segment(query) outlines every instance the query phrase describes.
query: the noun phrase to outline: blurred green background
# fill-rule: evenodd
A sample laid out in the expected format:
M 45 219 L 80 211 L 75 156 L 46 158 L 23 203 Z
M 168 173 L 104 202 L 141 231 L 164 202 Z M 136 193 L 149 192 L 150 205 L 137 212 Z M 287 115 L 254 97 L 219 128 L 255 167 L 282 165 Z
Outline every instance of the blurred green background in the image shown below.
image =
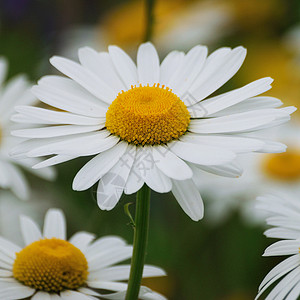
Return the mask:
M 263 235 L 264 228 L 263 223 L 249 223 L 243 218 L 238 207 L 232 210 L 228 216 L 214 223 L 208 218 L 196 223 L 190 220 L 181 209 L 171 194 L 162 194 L 152 193 L 150 229 L 147 263 L 164 267 L 169 277 L 145 280 L 145 284 L 166 295 L 169 299 L 238 300 L 254 299 L 259 284 L 268 271 L 281 260 L 276 258 L 261 258 L 263 251 L 270 242 Z M 241 44 L 248 49 L 248 55 L 244 65 L 235 77 L 218 92 L 223 92 L 243 85 L 264 76 L 272 76 L 275 80 L 274 88 L 268 94 L 282 99 L 285 104 L 297 104 L 300 100 L 300 67 L 299 63 L 300 51 L 299 25 L 300 17 L 300 0 L 264 0 L 174 1 L 156 1 L 154 31 L 153 39 L 162 58 L 173 48 L 186 51 L 196 44 L 208 44 L 210 52 L 221 46 L 233 47 Z M 122 47 L 134 57 L 137 46 L 141 41 L 145 31 L 143 1 L 59 0 L 54 1 L 36 0 L 0 0 L 0 55 L 8 58 L 10 64 L 9 77 L 23 72 L 34 82 L 44 75 L 55 73 L 48 61 L 51 56 L 59 54 L 76 60 L 77 48 L 87 45 L 104 52 L 109 44 L 116 44 Z M 59 207 L 64 210 L 68 221 L 68 234 L 83 230 L 93 232 L 99 236 L 108 235 L 120 235 L 131 244 L 133 232 L 123 208 L 125 203 L 136 201 L 134 196 L 123 196 L 116 208 L 109 212 L 99 211 L 96 201 L 95 188 L 82 192 L 74 192 L 71 188 L 73 179 L 77 171 L 90 158 L 82 158 L 57 166 L 58 178 L 53 184 L 28 175 L 33 189 L 33 199 L 26 203 L 16 200 L 16 207 L 30 207 L 30 214 L 41 223 L 45 212 L 50 207 Z M 9 216 L 11 206 L 0 205 L 0 210 Z M 11 235 L 10 231 L 2 224 L 0 231 L 4 235 Z M 208 190 L 203 197 L 207 204 L 211 196 Z M 253 192 L 249 186 L 243 193 Z M 134 212 L 134 204 L 129 208 Z

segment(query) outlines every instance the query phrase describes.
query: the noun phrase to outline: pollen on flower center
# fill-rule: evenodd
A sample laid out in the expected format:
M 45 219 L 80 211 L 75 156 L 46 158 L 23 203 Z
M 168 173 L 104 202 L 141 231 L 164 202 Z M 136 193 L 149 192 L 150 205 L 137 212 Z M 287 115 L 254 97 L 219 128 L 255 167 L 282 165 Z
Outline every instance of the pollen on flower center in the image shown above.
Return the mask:
M 45 239 L 34 242 L 23 249 L 18 253 L 16 253 L 16 258 L 13 267 L 13 276 L 25 285 L 41 291 L 50 292 L 58 292 L 67 289 L 74 289 L 78 288 L 84 284 L 87 278 L 88 272 L 88 263 L 83 253 L 69 242 L 62 240 L 53 238 L 51 239 Z
M 106 127 L 111 133 L 116 135 L 129 143 L 133 143 L 137 145 L 152 145 L 166 143 L 183 135 L 187 130 L 190 120 L 190 115 L 184 103 L 168 88 L 155 84 L 152 86 L 133 86 L 126 92 L 122 91 L 112 103 L 108 109 L 106 116 Z
M 291 149 L 284 153 L 269 154 L 265 159 L 262 166 L 266 174 L 270 177 L 274 179 L 285 181 L 289 181 L 291 182 L 300 179 L 300 151 L 295 150 Z

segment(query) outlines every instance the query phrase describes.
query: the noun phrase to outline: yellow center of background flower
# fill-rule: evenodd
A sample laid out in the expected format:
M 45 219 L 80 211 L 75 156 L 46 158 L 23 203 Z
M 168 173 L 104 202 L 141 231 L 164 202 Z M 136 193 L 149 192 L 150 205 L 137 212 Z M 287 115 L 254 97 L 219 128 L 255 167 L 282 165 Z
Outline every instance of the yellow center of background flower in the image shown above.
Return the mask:
M 16 254 L 16 258 L 13 267 L 13 276 L 25 285 L 41 291 L 50 292 L 58 292 L 67 289 L 74 289 L 78 288 L 84 284 L 87 278 L 88 272 L 88 263 L 83 253 L 69 242 L 62 240 L 54 238 L 50 239 L 45 239 L 37 241 L 29 245 Z
M 166 143 L 183 135 L 187 130 L 190 120 L 190 115 L 184 103 L 168 88 L 154 84 L 154 86 L 144 86 L 132 87 L 127 92 L 122 91 L 112 103 L 108 109 L 106 116 L 106 127 L 111 133 L 116 135 L 129 143 L 133 143 L 137 145 L 152 145 Z
M 270 154 L 266 157 L 264 161 L 262 166 L 265 173 L 270 177 L 274 179 L 285 181 L 291 181 L 300 180 L 300 151 L 294 150 L 289 150 L 284 153 Z

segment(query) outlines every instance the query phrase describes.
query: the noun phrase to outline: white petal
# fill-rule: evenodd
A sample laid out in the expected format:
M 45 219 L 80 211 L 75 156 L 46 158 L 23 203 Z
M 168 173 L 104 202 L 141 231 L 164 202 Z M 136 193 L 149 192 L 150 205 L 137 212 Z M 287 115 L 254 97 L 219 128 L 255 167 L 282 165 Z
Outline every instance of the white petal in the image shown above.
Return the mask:
M 38 138 L 34 139 L 26 140 L 23 142 L 18 144 L 14 147 L 12 149 L 9 154 L 15 158 L 21 158 L 22 160 L 27 157 L 27 153 L 37 148 L 47 146 L 54 143 L 71 140 L 77 138 L 88 136 L 95 133 L 80 133 L 78 134 L 74 134 L 66 136 L 58 136 L 50 138 Z M 100 131 L 105 132 L 105 129 Z
M 124 190 L 125 194 L 131 194 L 136 192 L 143 186 L 144 182 L 144 180 L 141 174 L 141 170 L 139 170 L 144 168 L 143 162 L 144 160 L 144 153 L 141 147 L 140 147 L 136 149 L 136 153 L 135 160 L 129 174 L 127 182 Z
M 295 255 L 293 256 L 288 258 L 283 261 L 273 268 L 265 277 L 259 287 L 259 294 L 263 293 L 263 291 L 267 289 L 270 285 L 284 275 L 289 272 L 293 269 L 298 265 L 299 255 Z
M 155 163 L 155 161 L 152 155 L 152 147 L 146 147 L 146 146 L 142 148 L 143 152 L 138 167 L 141 176 L 146 184 L 153 190 L 160 193 L 165 193 L 170 191 L 172 187 L 172 183 L 170 179 L 163 173 L 158 169 Z
M 82 293 L 70 290 L 67 290 L 60 293 L 61 299 L 70 300 L 88 300 L 95 299 L 94 297 L 89 296 L 85 295 Z M 95 298 L 97 299 L 99 298 Z
M 0 251 L 4 253 L 13 259 L 15 259 L 16 258 L 15 253 L 20 252 L 22 249 L 20 247 L 9 241 L 0 236 Z
M 166 193 L 172 190 L 172 182 L 170 178 L 166 176 L 163 172 L 158 169 L 156 165 L 154 165 L 151 169 L 146 172 L 146 176 L 144 178 L 145 182 L 152 190 L 157 192 L 160 193 Z
M 183 102 L 187 105 L 191 105 L 189 98 L 185 98 L 185 93 L 195 80 L 200 72 L 201 72 L 207 55 L 207 47 L 198 45 L 194 47 L 186 54 L 184 58 L 180 68 L 178 68 L 176 72 L 172 78 L 169 82 L 168 85 L 178 96 L 182 97 Z
M 300 239 L 300 229 L 298 230 L 289 229 L 283 228 L 273 228 L 266 230 L 264 233 L 264 235 L 270 238 L 287 239 Z
M 56 170 L 53 168 L 45 168 L 42 170 L 36 170 L 32 168 L 32 167 L 40 162 L 40 160 L 36 158 L 25 158 L 17 161 L 17 164 L 22 166 L 24 168 L 29 172 L 37 176 L 46 180 L 53 181 L 56 177 Z
M 241 176 L 243 172 L 243 170 L 239 164 L 235 162 L 231 162 L 233 163 L 216 166 L 207 166 L 190 164 L 191 168 L 196 176 L 199 170 L 200 169 L 206 172 L 221 176 L 233 178 L 237 178 Z
M 22 215 L 21 217 L 20 215 L 20 224 L 23 238 L 26 246 L 32 243 L 41 239 L 42 237 L 41 231 L 40 230 L 37 224 L 30 218 Z
M 7 83 L 1 92 L 0 111 L 2 112 L 1 115 L 1 122 L 8 120 L 11 115 L 14 111 L 14 107 L 18 102 L 20 105 L 20 99 L 21 101 L 23 96 L 24 98 L 24 94 L 29 88 L 29 84 L 23 75 L 12 78 L 8 83 Z
M 73 181 L 73 189 L 78 191 L 85 190 L 92 186 L 94 184 L 114 166 L 125 152 L 128 144 L 124 142 L 121 142 L 112 148 L 96 156 L 83 166 L 80 170 L 76 175 Z
M 206 145 L 220 148 L 224 148 L 232 151 L 236 153 L 242 153 L 260 150 L 265 144 L 263 141 L 257 139 L 239 136 L 225 135 L 204 135 L 192 134 L 188 134 L 181 137 L 180 140 L 183 142 L 191 143 L 201 145 L 201 147 Z
M 33 168 L 36 169 L 52 166 L 57 164 L 71 160 L 77 157 L 77 154 L 76 156 L 64 155 L 57 155 L 34 165 Z
M 294 254 L 299 253 L 300 240 L 291 240 L 293 241 L 287 240 L 281 240 L 283 241 L 279 241 L 273 244 L 266 249 L 263 255 L 264 256 L 273 256 L 286 255 L 290 255 Z
M 272 97 L 263 96 L 260 96 L 256 97 L 250 98 L 236 104 L 214 114 L 210 115 L 211 116 L 220 116 L 229 115 L 237 113 L 245 112 L 253 110 L 271 108 L 275 108 L 281 106 L 283 103 L 279 99 Z M 204 101 L 203 102 L 199 102 L 200 107 Z
M 89 281 L 117 281 L 128 280 L 130 272 L 130 265 L 122 265 L 120 266 L 115 266 L 107 268 L 102 269 L 91 273 L 88 278 Z M 165 276 L 166 274 L 163 269 L 153 266 L 144 265 L 143 275 L 142 278 L 151 277 L 156 277 Z
M 84 116 L 76 115 L 71 113 L 63 112 L 56 111 L 37 107 L 25 106 L 16 106 L 15 109 L 18 112 L 23 115 L 33 119 L 34 124 L 59 124 L 88 125 L 96 125 L 100 124 L 105 123 L 105 118 L 95 118 Z
M 13 263 L 10 263 L 6 262 L 7 258 L 7 256 L 3 256 L 3 255 L 0 251 L 0 268 L 4 269 L 9 270 L 12 272 L 13 268 Z M 3 278 L 0 278 L 0 282 L 2 279 Z M 1 247 L 0 250 L 1 252 Z
M 152 152 L 154 161 L 157 167 L 166 175 L 171 178 L 178 180 L 183 180 L 191 178 L 193 175 L 193 173 L 189 166 L 182 160 L 168 149 L 167 147 L 161 146 L 154 146 L 156 147 L 152 147 Z
M 200 105 L 203 110 L 203 113 L 200 113 L 200 110 L 197 110 L 197 107 L 190 107 L 189 109 L 191 116 L 195 118 L 207 116 L 223 110 L 227 108 L 237 104 L 249 98 L 260 94 L 270 89 L 271 88 L 271 84 L 273 80 L 272 78 L 262 78 L 251 83 L 243 87 L 205 100 L 195 105 Z
M 124 246 L 122 247 L 115 247 L 110 249 L 104 250 L 106 251 L 103 250 L 97 254 L 91 257 L 87 254 L 87 259 L 89 266 L 89 272 L 91 272 L 104 268 L 108 266 L 113 265 L 128 259 L 132 256 L 132 252 L 133 248 L 132 246 Z
M 132 86 L 130 85 L 135 85 L 138 83 L 138 79 L 137 70 L 136 66 L 132 60 L 123 50 L 116 46 L 108 46 L 109 54 L 111 58 L 116 70 L 121 78 L 123 82 L 128 89 Z
M 27 182 L 27 181 L 21 170 L 14 165 L 10 163 L 6 163 L 2 162 L 2 167 L 5 165 L 6 176 L 9 178 L 9 186 L 11 189 L 17 196 L 18 197 L 23 200 L 27 200 L 29 197 L 29 188 Z
M 264 153 L 281 153 L 286 151 L 287 147 L 287 146 L 281 143 L 273 141 L 264 140 L 265 145 L 260 149 L 255 152 Z
M 78 291 L 84 294 L 94 296 L 101 296 L 100 294 L 91 289 L 83 287 L 82 287 L 78 289 Z
M 127 287 L 127 284 L 122 282 L 101 281 L 88 281 L 87 284 L 90 287 L 100 289 L 115 291 L 126 291 Z M 117 299 L 119 299 L 118 297 Z M 122 299 L 121 297 L 120 299 Z
M 136 147 L 129 145 L 125 153 L 115 165 L 111 169 L 111 170 L 102 177 L 99 182 L 97 192 L 97 201 L 100 209 L 105 210 L 110 210 L 115 207 L 120 198 L 122 194 L 135 158 L 136 151 Z
M 44 224 L 43 232 L 43 236 L 46 238 L 56 238 L 64 240 L 66 240 L 66 223 L 64 215 L 62 211 L 58 209 L 49 209 L 46 214 Z
M 170 150 L 181 158 L 187 161 L 198 164 L 205 165 L 218 165 L 225 164 L 232 161 L 236 157 L 235 153 L 229 150 L 211 146 L 202 145 L 194 144 L 186 142 L 177 141 L 171 143 L 168 145 Z
M 23 129 L 12 131 L 12 135 L 14 136 L 30 138 L 45 138 L 58 137 L 67 135 L 71 135 L 81 133 L 90 132 L 94 131 L 99 130 L 104 127 L 104 123 L 100 125 L 83 126 L 79 125 L 69 125 L 51 126 L 39 128 L 35 128 Z
M 80 115 L 83 115 L 93 117 L 104 117 L 107 109 L 108 105 L 101 101 L 97 98 L 81 87 L 75 82 L 73 80 L 59 76 L 46 76 L 41 78 L 37 86 L 32 87 L 32 92 L 44 103 L 54 107 Z
M 108 85 L 112 87 L 117 93 L 126 88 L 126 87 L 121 81 L 115 69 L 111 59 L 108 53 L 104 52 L 98 53 L 93 49 L 88 47 L 84 47 L 79 49 L 78 54 L 80 62 L 83 66 L 96 74 L 102 80 Z
M 72 236 L 69 241 L 72 244 L 79 249 L 84 253 L 90 244 L 95 238 L 95 235 L 91 233 L 85 232 L 78 232 Z
M 292 271 L 284 278 L 280 281 L 277 285 L 266 298 L 266 300 L 277 300 L 286 299 L 285 297 L 289 290 L 290 286 L 290 284 L 294 285 L 295 283 L 295 277 L 297 282 L 299 280 L 300 268 L 300 266 Z M 285 289 L 288 288 L 288 290 Z
M 51 300 L 61 300 L 62 298 L 57 294 L 49 294 Z
M 297 283 L 293 288 L 288 295 L 287 294 L 286 300 L 294 300 L 298 298 L 300 294 L 300 284 L 298 276 L 297 278 L 298 282 Z
M 140 292 L 139 296 L 141 300 L 167 300 L 167 298 L 160 294 L 149 289 L 149 288 L 141 286 Z
M 13 272 L 12 271 L 0 269 L 0 277 L 13 277 Z
M 31 157 L 44 156 L 54 154 L 58 154 L 74 156 L 85 156 L 97 154 L 101 152 L 105 151 L 111 148 L 118 143 L 119 139 L 115 135 L 108 136 L 109 132 L 105 130 L 100 131 L 87 133 L 79 137 L 70 138 L 66 140 L 48 144 L 34 149 L 28 152 L 27 156 Z
M 151 86 L 155 83 L 159 83 L 160 69 L 159 62 L 159 58 L 156 50 L 152 43 L 148 42 L 147 43 L 141 44 L 139 47 L 137 55 L 137 65 L 138 79 L 140 84 L 145 85 L 149 84 Z
M 13 255 L 15 255 L 15 253 L 6 252 L 5 249 L 0 247 L 0 260 L 1 268 L 4 268 L 8 270 L 12 270 L 12 267 L 14 263 L 14 259 L 10 257 Z
M 55 56 L 50 59 L 51 64 L 64 74 L 71 78 L 78 83 L 88 91 L 92 94 L 100 99 L 105 102 L 109 104 L 114 100 L 116 96 L 116 92 L 108 85 L 104 82 L 92 72 L 84 68 L 79 64 L 68 59 L 61 57 Z
M 175 51 L 171 51 L 165 58 L 162 62 L 160 68 L 160 81 L 159 81 L 161 85 L 169 86 L 169 82 L 178 68 L 180 68 L 180 67 L 183 62 L 184 54 L 183 52 Z
M 203 202 L 199 192 L 191 179 L 187 179 L 189 180 L 176 181 L 178 180 L 172 180 L 173 182 L 172 188 L 172 192 L 179 204 L 187 215 L 192 219 L 192 220 L 197 221 L 203 218 L 204 209 L 203 204 Z
M 94 242 L 87 248 L 86 255 L 88 257 L 92 257 L 98 254 L 103 251 L 105 252 L 106 251 L 113 248 L 119 248 L 127 245 L 125 241 L 121 238 L 117 236 L 106 236 L 98 239 Z
M 197 119 L 191 120 L 189 130 L 196 133 L 213 133 L 246 132 L 250 130 L 258 130 L 262 128 L 266 125 L 270 126 L 272 122 L 278 119 L 287 117 L 290 115 L 281 109 L 262 109 L 253 111 L 240 113 L 232 115 L 219 117 L 208 119 Z
M 39 291 L 30 299 L 35 300 L 51 300 L 50 294 L 46 292 L 40 291 Z
M 220 87 L 230 79 L 238 70 L 241 66 L 245 58 L 246 54 L 246 50 L 242 47 L 238 47 L 223 55 L 215 55 L 211 54 L 208 58 L 206 63 L 200 75 L 189 90 L 193 97 L 199 101 L 203 99 L 212 93 Z M 220 48 L 218 53 L 222 53 L 220 51 Z
M 5 167 L 9 164 L 5 161 L 1 161 L 0 159 L 0 187 L 5 189 L 8 188 L 9 188 L 11 180 L 11 176 L 8 176 L 7 168 Z
M 23 299 L 27 297 L 29 297 L 35 293 L 35 289 L 25 286 L 20 283 L 16 281 L 10 282 L 1 282 L 0 280 L 0 298 L 4 300 L 5 299 Z

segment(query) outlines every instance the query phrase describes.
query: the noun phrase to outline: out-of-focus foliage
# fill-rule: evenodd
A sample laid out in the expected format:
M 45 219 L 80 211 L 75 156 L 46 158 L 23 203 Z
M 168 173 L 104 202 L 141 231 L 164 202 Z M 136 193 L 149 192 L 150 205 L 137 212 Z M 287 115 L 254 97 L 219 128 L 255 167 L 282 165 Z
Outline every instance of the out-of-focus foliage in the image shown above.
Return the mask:
M 168 278 L 147 280 L 147 284 L 175 300 L 183 299 L 194 300 L 202 299 L 211 300 L 242 300 L 253 299 L 256 294 L 258 286 L 267 271 L 279 261 L 275 258 L 262 259 L 261 255 L 268 242 L 262 234 L 264 228 L 260 225 L 248 225 L 241 217 L 237 206 L 223 222 L 212 225 L 207 218 L 197 223 L 192 222 L 172 199 L 170 194 L 164 195 L 152 193 L 150 235 L 147 262 L 163 267 L 168 273 Z M 211 51 L 221 46 L 233 47 L 240 44 L 249 49 L 245 64 L 235 77 L 221 91 L 239 87 L 260 77 L 269 76 L 274 78 L 273 88 L 268 94 L 279 98 L 286 104 L 298 105 L 300 101 L 300 43 L 292 43 L 291 34 L 300 23 L 300 2 L 296 0 L 254 0 L 250 1 L 236 0 L 168 1 L 158 0 L 155 12 L 154 39 L 161 56 L 172 49 L 186 50 L 199 43 L 208 44 Z M 57 53 L 74 58 L 75 49 L 86 44 L 94 46 L 98 51 L 106 50 L 107 45 L 112 43 L 120 45 L 133 53 L 142 39 L 144 30 L 144 13 L 142 1 L 61 0 L 57 1 L 33 0 L 1 0 L 0 5 L 0 55 L 7 57 L 10 62 L 10 77 L 19 73 L 26 73 L 34 81 L 42 76 L 55 72 L 48 62 L 49 57 Z M 124 237 L 128 242 L 132 242 L 132 230 L 128 218 L 123 211 L 123 205 L 128 202 L 135 202 L 134 196 L 124 196 L 116 209 L 110 212 L 99 211 L 96 202 L 95 189 L 83 192 L 72 192 L 72 179 L 86 158 L 57 166 L 59 176 L 55 183 L 48 183 L 30 177 L 31 185 L 36 189 L 35 198 L 28 202 L 32 214 L 40 216 L 40 221 L 48 207 L 58 206 L 64 210 L 68 221 L 69 234 L 81 230 L 94 232 L 98 235 L 116 234 Z M 0 194 L 0 216 L 8 210 L 12 210 L 14 206 L 4 204 L 9 200 L 5 194 Z M 2 234 L 13 234 L 6 230 L 4 222 L 0 222 Z M 244 194 L 251 193 L 251 186 L 244 188 Z M 134 212 L 134 204 L 129 208 Z M 209 191 L 205 197 L 211 197 Z M 295 122 L 300 117 L 295 116 Z

